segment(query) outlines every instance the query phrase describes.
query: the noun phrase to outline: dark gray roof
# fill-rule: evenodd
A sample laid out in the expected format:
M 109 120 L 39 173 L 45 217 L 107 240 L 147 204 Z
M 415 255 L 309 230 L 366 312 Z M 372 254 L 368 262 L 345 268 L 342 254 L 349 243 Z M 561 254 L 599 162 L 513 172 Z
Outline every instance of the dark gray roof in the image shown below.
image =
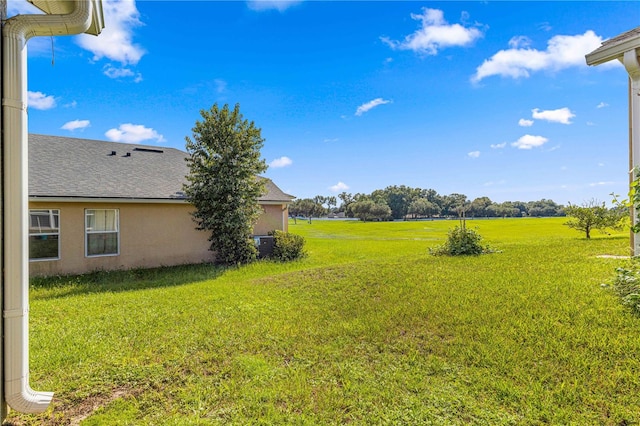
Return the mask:
M 182 186 L 188 173 L 187 153 L 178 149 L 162 147 L 32 134 L 29 137 L 29 197 L 84 198 L 151 199 L 163 200 L 170 199 L 185 199 Z M 266 178 L 266 193 L 259 201 L 290 202 L 294 197 L 284 193 L 270 180 Z

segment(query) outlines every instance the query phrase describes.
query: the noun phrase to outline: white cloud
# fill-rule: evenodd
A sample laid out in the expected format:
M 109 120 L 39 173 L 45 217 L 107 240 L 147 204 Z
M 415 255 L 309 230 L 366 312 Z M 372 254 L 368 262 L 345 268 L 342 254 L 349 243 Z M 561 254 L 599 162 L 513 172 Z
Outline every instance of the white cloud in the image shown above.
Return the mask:
M 549 24 L 551 23 L 544 21 L 546 22 L 542 22 L 537 25 L 538 29 L 539 29 L 543 31 L 550 31 L 554 28 Z
M 471 151 L 473 152 L 469 152 L 468 155 L 471 158 L 478 158 L 480 155 L 481 154 L 480 151 Z
M 607 107 L 610 105 L 604 102 L 600 102 L 597 106 L 598 109 Z
M 510 48 L 514 49 L 525 48 L 529 47 L 531 45 L 532 41 L 528 37 L 524 36 L 515 36 L 510 39 L 508 43 Z
M 548 140 L 547 138 L 540 136 L 528 135 L 528 134 L 521 137 L 515 142 L 514 141 L 511 145 L 520 149 L 524 149 L 529 150 L 535 147 L 539 147 L 545 144 Z
M 348 190 L 349 188 L 349 186 L 342 182 L 338 182 L 337 184 L 330 187 L 329 186 L 329 190 L 336 193 Z
M 495 75 L 514 78 L 528 78 L 531 72 L 546 70 L 558 71 L 569 67 L 580 66 L 587 67 L 583 56 L 601 46 L 602 37 L 596 35 L 592 30 L 588 30 L 584 34 L 571 36 L 563 35 L 554 36 L 548 41 L 546 50 L 542 51 L 531 48 L 527 45 L 522 46 L 522 36 L 511 40 L 519 40 L 509 44 L 513 46 L 509 49 L 499 51 L 477 68 L 475 75 L 471 78 L 472 82 L 478 82 L 487 77 Z
M 386 37 L 382 37 L 381 40 L 392 48 L 402 50 L 411 50 L 418 53 L 430 55 L 436 55 L 440 49 L 456 46 L 468 46 L 483 35 L 481 31 L 476 28 L 469 28 L 459 24 L 448 24 L 444 17 L 443 11 L 438 9 L 422 8 L 422 14 L 411 14 L 411 18 L 415 20 L 421 21 L 421 27 L 415 32 L 405 37 L 404 41 L 398 41 L 392 40 Z
M 575 117 L 575 113 L 574 115 L 569 108 L 565 107 L 560 109 L 552 110 L 545 110 L 541 111 L 537 108 L 532 110 L 532 116 L 534 119 L 543 120 L 564 124 L 571 124 L 571 119 Z
M 275 159 L 269 163 L 269 167 L 276 168 L 280 168 L 289 166 L 294 163 L 293 162 L 289 157 L 284 156 L 279 158 Z
M 79 129 L 83 129 L 90 126 L 90 121 L 88 120 L 75 120 L 68 122 L 61 126 L 61 129 L 72 131 Z
M 382 98 L 377 98 L 375 99 L 370 101 L 364 104 L 360 105 L 357 109 L 355 114 L 356 116 L 360 116 L 366 112 L 380 105 L 387 104 L 391 102 L 392 101 L 386 100 Z
M 56 107 L 56 102 L 54 96 L 48 95 L 41 92 L 34 92 L 28 91 L 28 107 L 31 108 L 41 110 L 46 110 Z
M 73 108 L 77 107 L 77 101 L 72 101 L 72 102 L 62 105 L 66 108 Z
M 80 46 L 92 52 L 96 61 L 105 58 L 119 62 L 124 65 L 136 65 L 146 52 L 141 46 L 133 42 L 133 29 L 144 24 L 139 20 L 140 14 L 136 7 L 135 0 L 102 0 L 105 26 L 99 37 L 85 34 L 77 35 L 77 41 Z
M 326 143 L 331 143 L 338 142 L 339 140 L 339 138 L 326 138 L 322 141 Z
M 141 125 L 137 125 L 129 123 L 125 123 L 120 125 L 118 129 L 110 129 L 105 134 L 109 140 L 117 142 L 132 143 L 137 143 L 148 140 L 156 140 L 156 142 L 163 142 L 165 141 L 164 137 L 155 130 Z
M 503 142 L 503 143 L 496 144 L 492 144 L 489 146 L 493 149 L 498 149 L 505 148 L 507 144 L 507 142 Z
M 591 183 L 589 185 L 590 187 L 603 186 L 607 186 L 616 184 L 614 183 L 616 182 L 608 181 L 599 181 L 601 182 L 597 182 Z
M 221 79 L 215 79 L 214 81 L 215 89 L 218 94 L 222 94 L 222 93 L 226 92 L 227 88 L 227 83 L 225 80 Z
M 302 2 L 302 0 L 251 0 L 247 2 L 247 6 L 251 9 L 256 11 L 275 10 L 282 12 L 289 8 L 298 4 Z
M 524 127 L 529 127 L 533 125 L 535 121 L 526 119 L 520 119 L 518 123 L 519 126 Z
M 111 64 L 106 64 L 103 69 L 103 74 L 110 78 L 115 79 L 119 79 L 124 78 L 133 77 L 133 81 L 137 83 L 138 82 L 142 81 L 142 75 L 128 68 L 124 67 L 119 68 L 115 67 Z

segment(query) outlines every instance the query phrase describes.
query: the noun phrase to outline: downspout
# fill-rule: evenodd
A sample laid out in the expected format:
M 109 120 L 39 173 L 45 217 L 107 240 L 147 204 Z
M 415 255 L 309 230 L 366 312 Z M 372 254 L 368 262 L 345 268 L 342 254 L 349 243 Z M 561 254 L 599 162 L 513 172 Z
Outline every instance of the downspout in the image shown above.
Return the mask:
M 640 48 L 625 51 L 621 60 L 629 76 L 629 135 L 630 151 L 632 160 L 631 177 L 632 180 L 636 178 L 635 171 L 636 167 L 640 167 L 640 63 L 639 58 L 640 52 Z M 632 248 L 633 256 L 640 256 L 640 234 L 636 233 L 632 233 Z M 637 224 L 638 220 L 638 213 L 636 205 L 631 207 L 632 213 L 632 224 Z
M 4 390 L 6 403 L 13 409 L 23 413 L 39 413 L 45 411 L 53 398 L 53 392 L 36 392 L 29 386 L 28 293 L 29 275 L 28 252 L 28 151 L 26 53 L 26 43 L 31 37 L 77 34 L 85 32 L 92 22 L 92 2 L 88 0 L 73 1 L 75 7 L 71 13 L 62 15 L 20 15 L 13 17 L 6 22 L 3 29 L 2 67 L 3 71 L 3 97 L 2 104 L 3 130 L 4 222 L 4 332 L 5 336 L 4 357 Z

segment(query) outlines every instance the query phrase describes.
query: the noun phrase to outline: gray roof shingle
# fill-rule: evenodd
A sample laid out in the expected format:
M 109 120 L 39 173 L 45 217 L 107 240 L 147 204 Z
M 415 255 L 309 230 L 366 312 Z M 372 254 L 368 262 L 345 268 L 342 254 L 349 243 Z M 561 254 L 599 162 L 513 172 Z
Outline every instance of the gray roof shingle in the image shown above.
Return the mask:
M 107 198 L 153 200 L 185 199 L 182 186 L 189 171 L 185 159 L 189 156 L 186 152 L 171 148 L 44 135 L 32 134 L 29 137 L 29 197 L 84 198 Z M 290 202 L 294 197 L 284 193 L 270 180 L 266 179 L 266 193 L 258 200 L 262 202 Z

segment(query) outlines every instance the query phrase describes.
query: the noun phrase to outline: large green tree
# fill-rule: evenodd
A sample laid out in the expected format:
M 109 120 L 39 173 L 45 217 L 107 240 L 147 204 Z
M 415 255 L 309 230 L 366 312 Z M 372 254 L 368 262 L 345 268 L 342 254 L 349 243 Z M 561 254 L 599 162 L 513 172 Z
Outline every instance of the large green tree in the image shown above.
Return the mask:
M 189 167 L 188 182 L 184 187 L 187 198 L 195 207 L 193 214 L 198 229 L 211 231 L 210 250 L 214 251 L 217 262 L 225 264 L 241 264 L 248 263 L 256 259 L 257 251 L 253 242 L 253 227 L 261 212 L 258 199 L 264 192 L 264 181 L 257 176 L 268 168 L 260 153 L 264 140 L 261 136 L 261 130 L 251 122 L 243 118 L 237 103 L 232 111 L 226 103 L 221 109 L 215 103 L 211 109 L 201 111 L 202 121 L 197 121 L 192 130 L 192 138 L 186 137 L 186 149 L 190 156 L 187 160 Z

